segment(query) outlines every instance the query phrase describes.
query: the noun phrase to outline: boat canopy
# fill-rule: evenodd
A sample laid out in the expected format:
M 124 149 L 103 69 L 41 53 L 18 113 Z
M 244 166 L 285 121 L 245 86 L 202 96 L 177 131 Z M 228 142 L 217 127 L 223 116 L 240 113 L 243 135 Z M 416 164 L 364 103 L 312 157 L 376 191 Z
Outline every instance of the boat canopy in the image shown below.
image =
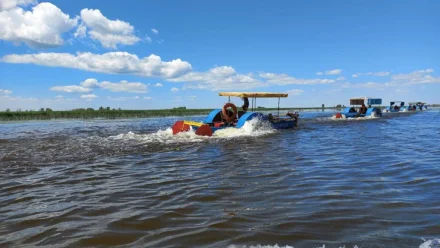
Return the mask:
M 390 105 L 398 104 L 399 102 L 402 106 L 406 103 L 405 102 L 401 101 L 393 101 L 389 103 L 391 104 Z
M 357 98 L 351 98 L 350 101 L 350 105 L 361 105 L 365 103 L 365 100 L 367 100 L 367 104 L 369 105 L 373 105 L 378 104 L 378 105 L 382 104 L 382 99 L 378 98 L 364 97 L 359 97 Z
M 279 98 L 284 97 L 282 98 L 288 97 L 288 94 L 286 93 L 278 93 L 260 92 L 221 92 L 220 91 L 219 96 L 239 97 L 244 98 L 244 97 L 251 98 Z
M 368 105 L 378 105 L 382 104 L 382 99 L 378 98 L 371 98 L 369 99 L 368 100 Z

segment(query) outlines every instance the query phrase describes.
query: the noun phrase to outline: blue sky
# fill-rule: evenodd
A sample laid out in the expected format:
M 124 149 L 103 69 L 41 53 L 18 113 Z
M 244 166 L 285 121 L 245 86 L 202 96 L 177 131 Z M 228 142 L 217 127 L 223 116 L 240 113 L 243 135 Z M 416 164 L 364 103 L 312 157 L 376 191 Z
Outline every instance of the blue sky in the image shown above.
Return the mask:
M 350 97 L 363 96 L 382 97 L 385 103 L 394 100 L 439 103 L 440 77 L 440 1 L 433 1 L 204 1 L 87 1 L 83 0 L 67 1 L 0 0 L 0 109 L 37 109 L 42 108 L 65 109 L 106 106 L 127 109 L 153 109 L 183 106 L 190 108 L 219 108 L 227 99 L 218 96 L 218 91 L 288 92 L 290 97 L 281 101 L 283 107 L 297 107 L 344 104 L 348 105 Z M 276 105 L 276 99 L 259 100 L 258 105 L 269 107 Z M 234 99 L 235 104 L 242 105 L 241 99 Z

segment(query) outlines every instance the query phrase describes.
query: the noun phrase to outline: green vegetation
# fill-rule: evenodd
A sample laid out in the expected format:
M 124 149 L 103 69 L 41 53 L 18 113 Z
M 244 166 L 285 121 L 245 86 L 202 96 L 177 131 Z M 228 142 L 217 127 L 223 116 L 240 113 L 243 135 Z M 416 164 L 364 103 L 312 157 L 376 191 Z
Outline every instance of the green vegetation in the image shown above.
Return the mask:
M 85 108 L 62 111 L 55 111 L 49 108 L 41 108 L 37 111 L 33 110 L 24 110 L 18 109 L 14 112 L 7 108 L 5 112 L 0 112 L 0 121 L 44 120 L 53 119 L 87 119 L 102 118 L 109 119 L 132 118 L 142 118 L 157 117 L 178 116 L 206 115 L 213 109 L 188 109 L 185 107 L 176 107 L 172 109 L 146 110 L 124 110 L 101 106 L 97 111 L 92 108 L 83 109 Z M 311 107 L 309 108 L 280 108 L 280 110 L 302 111 L 305 110 L 321 110 L 321 107 Z M 267 108 L 258 106 L 259 111 L 273 111 L 278 109 L 276 108 Z M 325 109 L 335 109 L 335 107 L 325 107 Z

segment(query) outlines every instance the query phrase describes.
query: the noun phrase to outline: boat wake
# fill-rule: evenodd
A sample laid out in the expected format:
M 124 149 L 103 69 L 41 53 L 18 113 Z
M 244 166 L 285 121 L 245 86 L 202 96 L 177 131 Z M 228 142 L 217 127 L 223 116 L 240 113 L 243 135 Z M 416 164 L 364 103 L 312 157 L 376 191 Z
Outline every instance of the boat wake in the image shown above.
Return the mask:
M 227 247 L 229 248 L 294 248 L 294 246 L 284 245 L 286 246 L 280 246 L 277 244 L 273 245 L 253 245 L 249 246 L 243 245 L 231 245 Z M 440 239 L 434 239 L 430 240 L 427 240 L 418 247 L 420 248 L 440 248 Z M 339 248 L 348 248 L 352 247 L 354 248 L 358 248 L 360 247 L 356 245 L 352 246 L 348 246 L 342 245 L 344 246 L 339 246 Z M 318 248 L 325 248 L 326 246 L 327 245 L 322 245 L 322 246 L 315 247 L 317 246 L 313 246 L 311 247 Z
M 108 137 L 108 140 L 137 141 L 141 143 L 163 143 L 165 144 L 178 143 L 199 142 L 207 140 L 216 139 L 227 139 L 239 137 L 256 137 L 276 132 L 269 123 L 262 121 L 258 119 L 254 119 L 246 122 L 242 128 L 226 128 L 221 130 L 217 130 L 211 137 L 205 136 L 200 136 L 195 134 L 194 130 L 190 130 L 187 132 L 183 132 L 173 135 L 173 132 L 171 128 L 168 128 L 164 130 L 160 130 L 154 133 L 144 134 L 138 134 L 131 132 L 126 133 Z

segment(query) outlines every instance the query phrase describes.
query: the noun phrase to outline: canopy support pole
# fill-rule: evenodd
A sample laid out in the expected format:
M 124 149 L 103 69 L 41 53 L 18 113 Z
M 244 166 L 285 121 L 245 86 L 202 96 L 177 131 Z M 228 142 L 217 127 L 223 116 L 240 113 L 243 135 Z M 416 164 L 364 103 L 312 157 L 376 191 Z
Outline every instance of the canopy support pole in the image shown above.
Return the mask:
M 278 98 L 278 118 L 280 115 L 280 98 Z

